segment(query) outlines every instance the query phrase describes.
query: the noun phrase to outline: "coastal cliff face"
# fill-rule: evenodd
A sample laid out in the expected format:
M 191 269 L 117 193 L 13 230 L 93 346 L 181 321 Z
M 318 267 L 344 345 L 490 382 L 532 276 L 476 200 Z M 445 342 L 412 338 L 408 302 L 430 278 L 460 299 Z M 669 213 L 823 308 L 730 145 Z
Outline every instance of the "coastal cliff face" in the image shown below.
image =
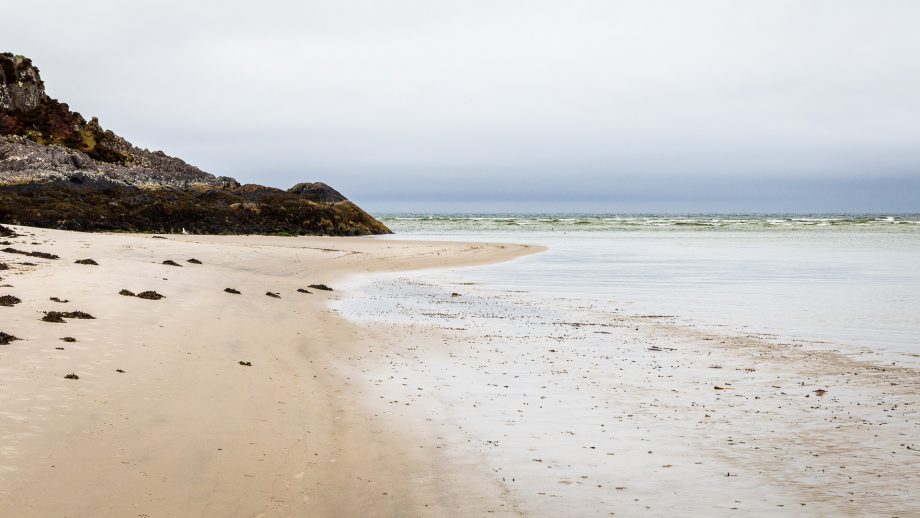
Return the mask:
M 117 230 L 143 232 L 242 233 L 268 233 L 354 235 L 389 233 L 389 229 L 324 183 L 301 183 L 288 190 L 255 185 L 241 185 L 233 178 L 212 175 L 165 153 L 139 148 L 112 132 L 103 129 L 95 117 L 89 121 L 45 93 L 39 70 L 26 57 L 0 52 L 0 222 L 74 230 Z

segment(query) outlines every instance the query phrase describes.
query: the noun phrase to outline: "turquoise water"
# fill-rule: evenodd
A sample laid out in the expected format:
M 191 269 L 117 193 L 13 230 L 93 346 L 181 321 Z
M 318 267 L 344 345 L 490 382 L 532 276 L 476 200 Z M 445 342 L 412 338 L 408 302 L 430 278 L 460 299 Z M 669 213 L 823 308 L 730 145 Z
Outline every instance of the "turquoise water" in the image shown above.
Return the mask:
M 726 214 L 665 215 L 643 214 L 621 215 L 585 214 L 385 214 L 378 216 L 397 233 L 451 233 L 512 232 L 599 232 L 657 230 L 713 230 L 730 231 L 829 230 L 892 231 L 906 231 L 917 230 L 920 225 L 920 214 L 871 215 L 771 214 L 764 215 Z
M 873 359 L 913 365 L 920 357 L 920 298 L 920 215 L 695 215 L 691 216 L 539 215 L 381 215 L 381 219 L 397 233 L 393 238 L 530 243 L 547 246 L 549 251 L 502 264 L 428 274 L 445 283 L 473 282 L 480 289 L 528 293 L 562 305 L 567 299 L 595 304 L 598 309 L 648 315 L 673 315 L 688 324 L 716 328 L 728 333 L 767 334 L 779 340 L 795 340 L 811 344 L 819 343 Z

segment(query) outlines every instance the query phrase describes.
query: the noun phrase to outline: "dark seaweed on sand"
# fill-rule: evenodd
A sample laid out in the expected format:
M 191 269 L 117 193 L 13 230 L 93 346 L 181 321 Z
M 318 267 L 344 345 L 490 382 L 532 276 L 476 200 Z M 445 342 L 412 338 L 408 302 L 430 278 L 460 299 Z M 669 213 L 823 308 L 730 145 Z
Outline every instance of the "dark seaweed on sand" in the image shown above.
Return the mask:
M 34 252 L 28 252 L 9 247 L 0 250 L 1 251 L 8 253 L 16 254 L 46 259 L 59 259 L 59 256 L 53 254 L 42 252 L 32 251 Z
M 166 297 L 154 291 L 145 291 L 137 294 L 138 298 L 150 300 L 159 300 Z
M 307 290 L 302 288 L 298 288 L 297 291 L 297 292 L 301 293 L 310 294 L 313 293 Z
M 123 289 L 119 291 L 119 295 L 133 297 L 137 295 L 131 291 L 126 289 Z
M 318 290 L 327 291 L 333 291 L 333 289 L 324 284 L 313 284 L 308 287 Z
M 241 292 L 235 289 L 231 288 L 225 288 L 225 290 L 223 290 L 227 293 L 236 294 L 241 294 Z
M 280 294 L 271 292 L 266 292 L 266 296 L 268 296 L 274 298 L 281 298 Z
M 4 332 L 0 332 L 0 345 L 6 345 L 14 341 L 19 340 L 19 338 L 10 334 L 8 334 Z
M 64 337 L 60 338 L 60 341 L 71 343 L 76 342 L 78 341 L 73 337 L 71 337 L 67 336 L 69 337 Z
M 179 264 L 172 260 L 166 260 L 161 264 L 173 266 L 181 267 L 183 266 Z
M 251 366 L 251 362 L 245 361 L 238 361 L 239 365 L 244 366 Z
M 45 313 L 41 320 L 46 322 L 59 323 L 64 323 L 66 319 L 96 319 L 91 315 L 81 311 L 65 312 L 51 311 Z
M 197 264 L 199 265 L 203 263 L 199 260 L 194 258 L 191 258 L 186 261 L 189 263 L 193 264 Z
M 10 307 L 21 302 L 20 298 L 10 295 L 0 296 L 0 306 Z
M 91 259 L 82 259 L 75 261 L 75 264 L 90 265 L 98 265 L 98 264 L 95 260 Z
M 0 271 L 5 270 L 9 270 L 9 266 L 8 265 L 4 263 L 0 263 Z
M 19 237 L 19 235 L 17 234 L 12 230 L 1 225 L 0 226 L 0 237 Z
M 74 373 L 69 374 L 65 375 L 65 379 L 79 380 L 79 376 Z
M 60 303 L 67 303 L 70 301 L 66 299 L 61 299 L 57 297 L 50 297 L 50 299 L 49 300 Z

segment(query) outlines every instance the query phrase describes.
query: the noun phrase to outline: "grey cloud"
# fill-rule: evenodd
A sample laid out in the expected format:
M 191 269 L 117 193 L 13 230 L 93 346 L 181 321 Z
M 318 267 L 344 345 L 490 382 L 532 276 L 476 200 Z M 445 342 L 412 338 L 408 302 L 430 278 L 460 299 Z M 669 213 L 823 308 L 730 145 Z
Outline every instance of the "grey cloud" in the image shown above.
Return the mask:
M 468 1 L 464 2 L 401 1 L 131 2 L 92 0 L 83 2 L 53 1 L 7 5 L 0 47 L 31 56 L 40 67 L 51 93 L 142 146 L 163 149 L 215 173 L 278 186 L 320 178 L 374 208 L 413 202 L 459 206 L 512 205 L 627 206 L 632 210 L 812 210 L 920 210 L 920 65 L 919 3 L 907 1 L 621 2 Z

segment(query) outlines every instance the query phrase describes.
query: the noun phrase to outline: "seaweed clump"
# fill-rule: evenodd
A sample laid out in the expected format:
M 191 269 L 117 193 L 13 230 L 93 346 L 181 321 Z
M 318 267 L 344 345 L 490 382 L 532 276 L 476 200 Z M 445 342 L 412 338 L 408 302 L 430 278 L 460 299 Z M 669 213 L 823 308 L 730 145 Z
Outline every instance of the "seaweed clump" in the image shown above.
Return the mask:
M 10 295 L 5 295 L 0 297 L 0 306 L 9 307 L 13 306 L 22 302 L 20 298 Z
M 42 321 L 56 323 L 65 323 L 65 319 L 95 319 L 95 317 L 87 313 L 81 311 L 65 312 L 51 311 L 46 313 L 41 319 Z

